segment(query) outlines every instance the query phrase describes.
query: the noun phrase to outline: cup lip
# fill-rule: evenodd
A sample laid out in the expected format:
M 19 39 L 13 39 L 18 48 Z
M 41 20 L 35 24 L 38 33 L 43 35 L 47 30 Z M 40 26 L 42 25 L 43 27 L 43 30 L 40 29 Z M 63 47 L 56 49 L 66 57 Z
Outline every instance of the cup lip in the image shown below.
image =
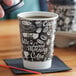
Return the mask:
M 57 14 L 53 12 L 46 12 L 40 11 L 37 11 L 33 12 L 24 12 L 17 14 L 18 19 L 21 20 L 54 20 L 58 18 L 58 14 Z M 26 18 L 30 16 L 27 16 L 27 15 L 37 16 L 41 16 L 39 15 L 44 16 L 48 16 L 49 18 L 37 18 L 39 19 L 35 18 Z M 26 15 L 25 18 L 24 15 Z M 49 16 L 50 16 L 51 17 L 49 17 Z

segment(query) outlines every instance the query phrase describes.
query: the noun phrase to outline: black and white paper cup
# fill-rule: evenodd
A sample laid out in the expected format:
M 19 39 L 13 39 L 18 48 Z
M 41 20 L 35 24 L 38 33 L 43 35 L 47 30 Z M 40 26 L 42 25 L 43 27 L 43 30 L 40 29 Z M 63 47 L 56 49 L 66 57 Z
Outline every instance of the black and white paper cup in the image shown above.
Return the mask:
M 56 47 L 62 48 L 66 47 L 70 47 L 68 46 L 72 45 L 76 44 L 75 40 L 76 38 L 75 34 L 76 36 L 75 31 L 76 33 L 76 0 L 47 0 L 49 11 L 52 11 L 58 14 L 59 16 L 57 20 L 56 36 L 55 43 Z
M 46 69 L 51 67 L 53 53 L 54 51 L 54 41 L 55 35 L 56 25 L 56 21 L 58 17 L 58 15 L 54 13 L 50 12 L 25 12 L 18 14 L 18 16 L 20 28 L 21 41 L 22 47 L 23 53 L 22 51 L 23 57 L 23 63 L 24 67 L 31 69 Z
M 76 31 L 76 0 L 49 0 L 47 1 L 51 4 L 48 4 L 50 8 L 49 11 L 52 11 L 58 14 L 59 16 L 58 20 L 57 21 L 57 31 L 66 32 L 71 32 Z M 51 8 L 51 6 L 52 6 L 52 7 Z

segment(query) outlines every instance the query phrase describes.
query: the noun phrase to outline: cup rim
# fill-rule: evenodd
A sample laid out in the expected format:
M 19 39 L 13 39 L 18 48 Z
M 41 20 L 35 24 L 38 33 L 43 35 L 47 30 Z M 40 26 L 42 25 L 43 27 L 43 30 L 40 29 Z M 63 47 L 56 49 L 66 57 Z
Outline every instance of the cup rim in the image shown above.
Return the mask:
M 58 14 L 57 14 L 53 12 L 48 12 L 38 11 L 36 12 L 24 12 L 17 14 L 18 19 L 21 20 L 53 20 L 58 18 Z M 30 16 L 48 16 L 49 18 L 26 18 Z M 49 16 L 50 16 L 51 17 L 49 17 Z

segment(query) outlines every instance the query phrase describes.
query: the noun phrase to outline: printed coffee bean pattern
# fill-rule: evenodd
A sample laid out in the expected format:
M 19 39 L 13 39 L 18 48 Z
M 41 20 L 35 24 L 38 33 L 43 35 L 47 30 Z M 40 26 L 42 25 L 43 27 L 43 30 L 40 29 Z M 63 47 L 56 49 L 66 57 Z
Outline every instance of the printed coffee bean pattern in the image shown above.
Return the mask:
M 54 21 L 50 20 L 46 20 L 48 21 L 42 20 L 43 21 L 38 20 L 34 21 L 33 19 L 33 21 L 27 20 L 22 21 L 24 20 L 22 20 L 20 24 L 20 28 L 22 28 L 20 30 L 21 34 L 21 38 L 23 39 L 21 39 L 23 46 L 23 56 L 25 60 L 34 61 L 45 61 L 49 59 L 50 59 L 51 56 L 52 58 L 51 53 L 53 50 L 53 46 L 54 42 L 53 44 L 54 39 L 54 35 L 56 27 L 56 19 L 55 21 L 53 20 Z
M 53 9 L 55 13 L 59 14 L 59 17 L 57 23 L 57 31 L 76 31 L 76 6 L 68 6 L 64 5 L 66 6 L 52 5 L 55 7 Z

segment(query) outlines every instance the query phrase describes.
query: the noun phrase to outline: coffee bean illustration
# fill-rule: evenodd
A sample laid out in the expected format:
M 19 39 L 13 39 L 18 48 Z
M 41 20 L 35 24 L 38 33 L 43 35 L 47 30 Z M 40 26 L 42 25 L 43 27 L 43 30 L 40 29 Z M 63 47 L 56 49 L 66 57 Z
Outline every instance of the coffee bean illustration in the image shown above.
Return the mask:
M 43 30 L 44 34 L 45 33 L 48 31 L 48 27 L 45 27 Z
M 59 20 L 58 24 L 61 26 L 62 26 L 63 22 L 63 20 Z
M 39 36 L 39 34 L 35 33 L 33 35 L 33 39 L 37 39 Z
M 32 37 L 31 38 L 33 37 L 33 33 L 28 33 L 28 37 Z
M 47 36 L 43 35 L 42 35 L 39 37 L 43 40 L 47 40 Z
M 26 58 L 27 60 L 29 53 L 25 51 L 24 51 L 24 58 Z
M 43 41 L 39 39 L 37 39 L 37 42 L 40 44 L 44 44 L 44 41 Z
M 35 25 L 32 25 L 28 26 L 26 30 L 28 30 L 30 32 L 34 32 L 36 29 Z
M 27 21 L 22 21 L 22 24 L 25 25 L 31 25 L 31 22 Z
M 40 33 L 42 30 L 42 28 L 39 28 L 35 31 L 38 33 Z
M 23 37 L 27 37 L 27 33 L 23 33 Z
M 43 22 L 43 26 L 47 26 L 45 25 L 49 22 L 45 21 Z
M 69 25 L 70 21 L 71 21 L 69 17 L 66 17 L 64 23 L 67 25 Z
M 22 43 L 27 45 L 28 43 L 29 45 L 29 41 L 26 39 L 22 38 Z
M 29 43 L 31 45 L 33 45 L 33 40 L 30 40 Z
M 36 21 L 35 23 L 37 27 L 41 27 L 42 26 L 42 22 L 40 21 Z
M 34 50 L 32 46 L 33 44 L 33 42 L 28 42 L 31 44 L 27 46 L 29 47 L 27 47 L 29 52 L 32 50 L 33 51 Z

